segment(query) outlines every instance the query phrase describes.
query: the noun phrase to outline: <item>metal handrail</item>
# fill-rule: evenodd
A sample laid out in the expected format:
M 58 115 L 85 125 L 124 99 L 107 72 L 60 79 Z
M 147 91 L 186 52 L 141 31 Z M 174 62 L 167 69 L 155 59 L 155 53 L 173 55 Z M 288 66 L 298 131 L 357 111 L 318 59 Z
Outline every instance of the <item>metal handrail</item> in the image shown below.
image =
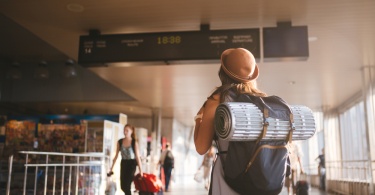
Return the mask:
M 23 190 L 23 195 L 26 195 L 26 191 L 28 168 L 35 167 L 34 195 L 36 195 L 37 187 L 37 183 L 40 181 L 38 177 L 38 170 L 44 170 L 44 195 L 48 194 L 47 193 L 47 183 L 52 184 L 52 194 L 56 194 L 57 174 L 57 168 L 61 169 L 61 189 L 61 195 L 63 195 L 65 190 L 69 194 L 74 194 L 78 195 L 79 190 L 79 181 L 89 170 L 88 174 L 87 179 L 94 179 L 91 176 L 91 169 L 94 167 L 100 167 L 99 178 L 97 178 L 100 184 L 100 188 L 94 188 L 93 187 L 90 181 L 87 188 L 81 190 L 88 190 L 93 189 L 98 194 L 104 194 L 105 185 L 104 181 L 105 177 L 105 170 L 104 166 L 109 158 L 109 156 L 107 156 L 102 153 L 67 153 L 49 152 L 27 151 L 20 151 L 19 153 L 26 155 L 26 161 L 24 165 L 25 169 L 24 173 Z M 10 193 L 11 169 L 13 162 L 13 158 L 10 158 L 9 163 L 9 170 L 7 191 L 7 195 Z M 62 160 L 50 162 L 49 158 L 54 156 L 58 156 L 62 157 Z M 29 163 L 29 155 L 36 156 L 37 162 Z M 53 174 L 53 179 L 48 180 L 49 174 L 49 168 L 51 168 L 54 167 L 51 173 Z M 66 157 L 72 157 L 73 159 L 66 164 Z M 45 156 L 45 162 L 39 163 L 41 160 L 40 156 Z M 68 168 L 68 172 L 65 173 L 66 168 Z M 66 190 L 65 185 L 69 185 Z M 67 180 L 68 183 L 65 183 L 66 178 Z M 73 184 L 72 181 L 76 181 Z M 74 168 L 75 170 L 71 169 Z
M 327 178 L 335 179 L 352 181 L 365 182 L 371 182 L 371 178 L 369 175 L 369 171 L 371 171 L 370 164 L 371 163 L 367 160 L 347 160 L 343 161 L 326 161 L 326 166 L 327 174 L 328 172 Z
M 23 166 L 28 167 L 35 167 L 42 166 L 46 167 L 61 166 L 61 164 L 26 164 Z M 73 166 L 71 167 L 83 166 L 94 165 L 92 166 L 102 165 L 102 163 L 94 163 L 96 164 L 92 163 L 88 164 L 89 163 L 74 164 L 70 163 L 70 164 L 65 163 L 64 166 Z
M 8 176 L 8 180 L 6 192 L 6 195 L 9 195 L 10 193 L 10 188 L 11 178 L 12 170 L 13 160 L 13 156 L 12 154 L 9 158 L 9 165 Z
M 108 157 L 102 153 L 69 153 L 51 152 L 47 152 L 29 151 L 19 151 L 19 153 L 26 154 L 32 154 L 49 155 L 64 156 L 81 157 Z
M 336 161 L 328 161 L 324 162 L 327 164 L 328 163 L 338 163 L 353 162 L 370 162 L 367 160 L 338 160 Z M 374 162 L 375 162 L 375 161 L 371 161 Z

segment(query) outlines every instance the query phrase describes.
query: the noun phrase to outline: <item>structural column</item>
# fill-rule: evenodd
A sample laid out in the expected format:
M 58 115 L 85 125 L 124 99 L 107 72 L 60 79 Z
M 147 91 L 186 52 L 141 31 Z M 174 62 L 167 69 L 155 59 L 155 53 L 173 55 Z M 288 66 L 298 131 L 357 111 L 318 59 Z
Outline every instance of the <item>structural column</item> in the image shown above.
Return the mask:
M 160 156 L 161 142 L 160 144 L 161 136 L 161 129 L 162 115 L 161 108 L 153 108 L 152 111 L 152 138 L 151 147 L 153 152 L 153 156 L 154 158 L 158 158 Z
M 362 68 L 363 82 L 363 95 L 365 119 L 366 134 L 368 146 L 367 148 L 368 150 L 368 173 L 369 177 L 368 179 L 370 183 L 370 194 L 374 194 L 375 189 L 374 188 L 374 171 L 375 167 L 374 163 L 375 153 L 375 144 L 374 139 L 370 139 L 375 137 L 375 101 L 374 103 L 375 95 L 374 87 L 375 77 L 375 66 L 365 66 Z

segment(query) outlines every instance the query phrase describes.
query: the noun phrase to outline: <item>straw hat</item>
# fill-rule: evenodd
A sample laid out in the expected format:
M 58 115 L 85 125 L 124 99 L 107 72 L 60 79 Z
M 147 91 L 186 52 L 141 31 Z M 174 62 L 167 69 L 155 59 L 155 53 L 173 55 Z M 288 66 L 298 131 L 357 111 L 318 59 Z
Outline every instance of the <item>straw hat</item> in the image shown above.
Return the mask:
M 224 51 L 221 56 L 221 66 L 224 71 L 228 76 L 234 80 L 242 83 L 246 83 L 256 79 L 259 75 L 259 71 L 254 57 L 251 52 L 246 49 L 242 48 L 232 48 Z

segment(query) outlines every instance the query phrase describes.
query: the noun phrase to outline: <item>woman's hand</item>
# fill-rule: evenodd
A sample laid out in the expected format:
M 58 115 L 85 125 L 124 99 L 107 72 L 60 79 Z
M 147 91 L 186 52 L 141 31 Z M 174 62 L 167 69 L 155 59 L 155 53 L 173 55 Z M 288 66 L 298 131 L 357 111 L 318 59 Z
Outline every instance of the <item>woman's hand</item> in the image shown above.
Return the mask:
M 143 172 L 140 166 L 139 168 L 139 173 L 143 178 Z
M 113 171 L 111 169 L 107 174 L 107 175 L 109 178 L 112 174 L 113 176 Z

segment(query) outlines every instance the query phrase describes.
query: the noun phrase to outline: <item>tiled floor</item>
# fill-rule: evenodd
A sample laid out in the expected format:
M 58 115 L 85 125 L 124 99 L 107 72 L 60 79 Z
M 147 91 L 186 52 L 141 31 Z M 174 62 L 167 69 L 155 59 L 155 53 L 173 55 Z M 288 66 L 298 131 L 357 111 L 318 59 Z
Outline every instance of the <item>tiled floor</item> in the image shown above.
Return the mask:
M 164 195 L 207 195 L 208 193 L 207 191 L 202 184 L 197 184 L 199 183 L 193 184 L 195 183 L 183 184 L 174 184 L 172 183 L 171 187 L 170 192 L 164 192 Z M 309 195 L 328 195 L 328 193 L 318 190 L 320 189 L 315 188 L 311 188 Z M 281 195 L 287 195 L 287 192 L 285 188 L 280 194 Z

